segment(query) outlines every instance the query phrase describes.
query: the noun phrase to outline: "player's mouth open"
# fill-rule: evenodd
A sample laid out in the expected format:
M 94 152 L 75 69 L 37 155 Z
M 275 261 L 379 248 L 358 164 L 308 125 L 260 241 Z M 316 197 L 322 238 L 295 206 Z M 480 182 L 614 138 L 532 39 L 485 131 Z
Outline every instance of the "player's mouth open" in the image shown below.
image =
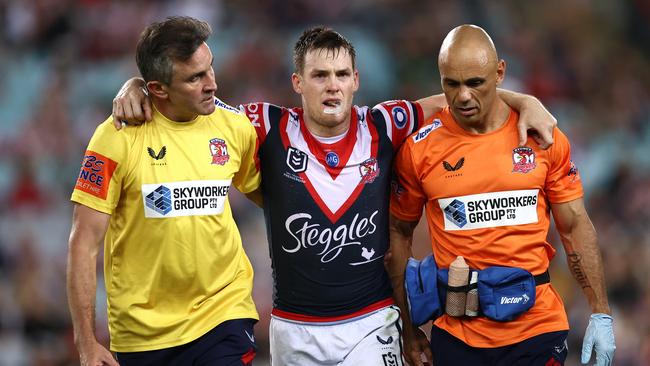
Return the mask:
M 328 99 L 323 102 L 324 108 L 324 113 L 329 114 L 337 114 L 341 112 L 342 110 L 342 101 L 337 99 Z

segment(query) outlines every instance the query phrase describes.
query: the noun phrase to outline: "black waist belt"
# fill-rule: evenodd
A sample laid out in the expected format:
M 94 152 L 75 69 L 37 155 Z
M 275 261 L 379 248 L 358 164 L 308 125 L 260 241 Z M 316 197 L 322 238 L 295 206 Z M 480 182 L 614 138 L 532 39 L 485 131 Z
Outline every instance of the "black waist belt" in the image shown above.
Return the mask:
M 469 290 L 476 289 L 479 283 L 475 283 L 462 286 L 447 286 L 449 285 L 444 283 L 438 282 L 439 285 L 442 285 L 447 288 L 447 291 L 454 292 L 468 292 Z M 545 284 L 550 283 L 550 275 L 547 269 L 546 271 L 538 275 L 533 276 L 536 286 Z M 470 277 L 472 271 L 470 269 Z

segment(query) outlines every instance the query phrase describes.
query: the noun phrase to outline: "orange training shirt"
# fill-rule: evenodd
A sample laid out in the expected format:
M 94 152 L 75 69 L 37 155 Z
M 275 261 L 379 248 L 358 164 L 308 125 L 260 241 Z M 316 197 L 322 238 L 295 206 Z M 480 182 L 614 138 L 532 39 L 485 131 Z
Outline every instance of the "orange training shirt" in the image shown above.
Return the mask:
M 497 130 L 484 134 L 471 134 L 460 127 L 447 108 L 434 116 L 430 122 L 408 138 L 398 154 L 394 167 L 397 180 L 391 195 L 391 214 L 403 221 L 418 221 L 424 206 L 433 250 L 439 268 L 447 268 L 457 255 L 462 255 L 472 269 L 483 269 L 490 266 L 522 267 L 535 275 L 545 272 L 555 254 L 554 248 L 547 242 L 550 214 L 550 203 L 562 203 L 581 198 L 583 193 L 579 175 L 570 158 L 570 145 L 565 135 L 557 127 L 554 132 L 554 144 L 547 150 L 543 150 L 529 137 L 525 147 L 518 147 L 517 112 L 512 109 L 506 122 Z M 468 318 L 455 318 L 443 315 L 433 323 L 473 347 L 498 347 L 512 344 L 543 333 L 569 329 L 568 322 L 562 301 L 550 283 L 537 286 L 535 305 L 527 312 L 511 322 L 495 322 L 484 317 Z

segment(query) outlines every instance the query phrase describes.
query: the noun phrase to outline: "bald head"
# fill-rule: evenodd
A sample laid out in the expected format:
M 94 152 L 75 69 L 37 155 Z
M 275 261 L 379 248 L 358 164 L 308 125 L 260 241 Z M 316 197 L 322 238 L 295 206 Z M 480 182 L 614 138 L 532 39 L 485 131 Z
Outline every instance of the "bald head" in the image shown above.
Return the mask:
M 472 60 L 481 66 L 496 65 L 498 61 L 496 49 L 489 35 L 480 27 L 473 25 L 461 25 L 450 31 L 443 41 L 440 51 L 438 61 L 440 67 L 444 63 L 454 63 L 459 59 L 468 60 Z
M 452 30 L 443 41 L 438 60 L 442 88 L 455 120 L 465 129 L 477 133 L 484 133 L 502 124 L 509 112 L 506 105 L 497 95 L 497 88 L 505 76 L 505 61 L 498 59 L 495 47 L 489 36 L 482 28 L 471 25 L 462 25 Z

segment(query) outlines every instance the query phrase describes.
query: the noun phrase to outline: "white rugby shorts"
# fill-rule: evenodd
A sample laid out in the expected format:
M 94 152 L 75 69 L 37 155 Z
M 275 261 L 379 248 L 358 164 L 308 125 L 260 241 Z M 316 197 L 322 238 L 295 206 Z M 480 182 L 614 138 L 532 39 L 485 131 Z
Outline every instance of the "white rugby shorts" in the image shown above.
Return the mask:
M 272 366 L 320 366 L 327 365 L 350 366 L 403 366 L 401 333 L 402 325 L 397 306 L 392 305 L 361 316 L 339 322 L 325 323 L 303 322 L 285 319 L 272 315 L 270 326 L 270 347 Z

